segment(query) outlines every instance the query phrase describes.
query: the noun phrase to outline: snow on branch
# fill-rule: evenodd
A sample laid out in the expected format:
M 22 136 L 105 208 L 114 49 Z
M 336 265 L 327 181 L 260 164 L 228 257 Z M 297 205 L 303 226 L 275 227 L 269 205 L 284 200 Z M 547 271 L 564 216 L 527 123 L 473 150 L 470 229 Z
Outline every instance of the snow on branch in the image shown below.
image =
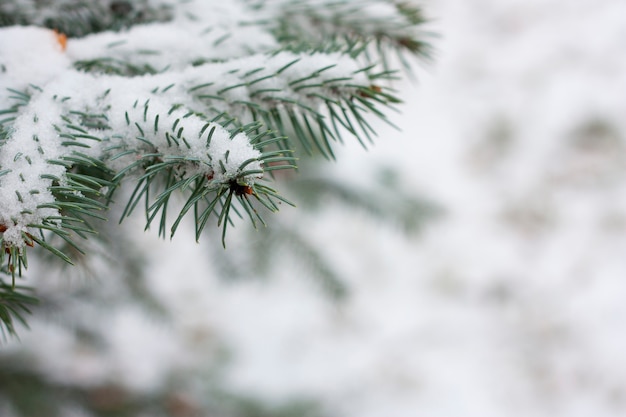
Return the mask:
M 197 239 L 213 214 L 225 234 L 234 200 L 253 223 L 263 222 L 257 209 L 262 206 L 276 212 L 279 201 L 287 201 L 264 183 L 268 171 L 295 167 L 294 137 L 304 151 L 333 157 L 333 143 L 346 134 L 371 141 L 375 133 L 368 121 L 372 116 L 386 120 L 383 110 L 399 102 L 383 81 L 393 77 L 393 73 L 359 58 L 366 49 L 352 41 L 391 40 L 396 46 L 410 49 L 402 39 L 412 39 L 421 18 L 417 9 L 387 1 L 333 1 L 327 0 L 237 1 L 226 4 L 214 1 L 185 1 L 172 8 L 165 1 L 144 1 L 137 7 L 158 10 L 146 21 L 128 11 L 112 10 L 108 25 L 117 32 L 90 26 L 90 18 L 80 22 L 79 39 L 45 28 L 14 26 L 0 29 L 0 247 L 0 263 L 8 258 L 9 270 L 14 273 L 27 265 L 25 249 L 37 243 L 69 262 L 69 258 L 45 240 L 52 233 L 80 251 L 73 240 L 96 232 L 89 219 L 103 219 L 114 192 L 126 181 L 136 185 L 122 216 L 127 216 L 145 199 L 147 225 L 159 221 L 159 234 L 166 236 L 167 208 L 174 192 L 187 197 L 168 232 L 173 235 L 185 215 L 194 216 Z M 331 40 L 345 39 L 348 47 L 318 47 Z M 297 37 L 313 40 L 312 47 L 292 47 Z M 98 11 L 97 7 L 84 13 L 68 1 L 72 14 L 90 16 Z M 63 21 L 62 9 L 51 21 Z M 36 18 L 25 12 L 25 20 Z
M 263 153 L 251 140 L 263 138 L 256 124 L 252 137 L 240 127 L 228 130 L 219 123 L 189 109 L 190 95 L 170 81 L 179 81 L 184 85 L 184 77 L 175 72 L 150 77 L 134 78 L 87 74 L 74 70 L 63 60 L 47 74 L 38 72 L 33 78 L 42 83 L 41 87 L 19 79 L 18 64 L 15 56 L 5 53 L 0 56 L 7 79 L 22 91 L 11 87 L 9 100 L 15 104 L 2 112 L 6 117 L 0 121 L 5 138 L 0 149 L 0 225 L 3 247 L 14 248 L 20 253 L 25 246 L 43 242 L 43 235 L 37 235 L 36 230 L 49 230 L 67 239 L 66 229 L 72 221 L 84 224 L 84 216 L 101 217 L 97 212 L 107 208 L 99 199 L 105 194 L 104 188 L 117 185 L 101 178 L 90 178 L 83 174 L 77 181 L 79 168 L 98 168 L 102 172 L 109 171 L 115 182 L 134 170 L 150 171 L 147 178 L 155 177 L 157 173 L 166 172 L 189 186 L 189 178 L 206 180 L 206 189 L 215 191 L 215 184 L 224 184 L 229 188 L 246 187 L 246 194 L 254 194 L 254 183 L 263 176 L 263 158 L 273 161 L 287 159 L 285 153 Z M 0 38 L 5 39 L 2 32 L 23 33 L 29 43 L 36 34 L 42 38 L 42 44 L 58 52 L 58 45 L 49 42 L 53 35 L 50 31 L 33 28 L 0 30 Z M 92 232 L 85 225 L 81 232 Z
M 144 168 L 157 164 L 175 169 L 180 176 L 205 176 L 218 183 L 236 182 L 250 185 L 263 175 L 261 151 L 254 147 L 246 133 L 234 134 L 217 123 L 209 121 L 195 114 L 176 101 L 177 94 L 169 95 L 153 87 L 153 81 L 146 77 L 140 81 L 119 77 L 104 76 L 98 77 L 71 71 L 42 88 L 33 88 L 27 104 L 23 105 L 9 129 L 9 137 L 1 148 L 0 165 L 2 172 L 0 179 L 0 223 L 5 229 L 3 237 L 5 245 L 22 247 L 27 241 L 24 234 L 32 227 L 42 224 L 46 219 L 59 216 L 62 208 L 51 191 L 55 185 L 67 186 L 65 175 L 77 162 L 92 165 L 106 164 L 114 172 L 126 172 L 133 168 Z M 103 92 L 94 96 L 94 92 L 99 90 Z

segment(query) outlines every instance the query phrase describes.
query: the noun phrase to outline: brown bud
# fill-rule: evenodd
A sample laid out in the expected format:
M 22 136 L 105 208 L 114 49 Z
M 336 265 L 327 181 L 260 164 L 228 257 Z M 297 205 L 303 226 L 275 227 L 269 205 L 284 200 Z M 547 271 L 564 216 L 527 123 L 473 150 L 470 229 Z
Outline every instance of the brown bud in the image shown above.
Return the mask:
M 54 31 L 56 38 L 57 41 L 61 47 L 61 50 L 64 51 L 66 50 L 67 44 L 67 36 L 64 34 L 60 32 L 55 29 Z

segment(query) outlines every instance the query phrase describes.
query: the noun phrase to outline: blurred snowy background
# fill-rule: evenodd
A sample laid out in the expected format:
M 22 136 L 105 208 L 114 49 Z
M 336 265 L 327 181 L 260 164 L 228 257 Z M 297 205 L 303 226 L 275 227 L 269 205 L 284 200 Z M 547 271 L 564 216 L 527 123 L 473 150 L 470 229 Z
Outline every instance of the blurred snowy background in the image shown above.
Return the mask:
M 177 235 L 173 242 L 158 241 L 155 233 L 144 234 L 138 224 L 135 244 L 148 254 L 148 288 L 171 314 L 147 313 L 134 302 L 91 310 L 80 305 L 72 326 L 100 329 L 106 336 L 106 350 L 83 343 L 53 317 L 31 321 L 32 329 L 20 331 L 21 340 L 5 344 L 3 355 L 19 352 L 43 368 L 51 380 L 86 385 L 106 383 L 144 392 L 178 384 L 185 387 L 182 398 L 202 396 L 204 382 L 218 379 L 220 388 L 275 404 L 299 397 L 318 403 L 324 415 L 347 417 L 590 417 L 625 416 L 626 404 L 626 3 L 622 0 L 428 0 L 424 5 L 438 38 L 434 63 L 418 71 L 418 82 L 397 84 L 405 101 L 402 116 L 393 117 L 402 133 L 380 124 L 377 144 L 367 153 L 351 142 L 339 151 L 337 163 L 327 165 L 329 174 L 363 188 L 381 173 L 404 194 L 428 199 L 441 208 L 442 215 L 426 221 L 418 233 L 406 233 L 404 223 L 391 224 L 346 205 L 322 201 L 320 211 L 286 208 L 276 216 L 284 229 L 298 230 L 314 245 L 346 284 L 347 296 L 338 300 L 327 297 L 298 256 L 272 270 L 271 277 L 223 280 L 222 250 L 207 240 L 197 245 L 190 233 Z M 61 277 L 46 285 L 114 292 L 117 265 L 111 260 L 109 274 L 97 282 Z M 248 224 L 240 224 L 228 238 L 229 261 L 247 263 Z M 399 192 L 386 195 L 388 207 L 396 205 Z

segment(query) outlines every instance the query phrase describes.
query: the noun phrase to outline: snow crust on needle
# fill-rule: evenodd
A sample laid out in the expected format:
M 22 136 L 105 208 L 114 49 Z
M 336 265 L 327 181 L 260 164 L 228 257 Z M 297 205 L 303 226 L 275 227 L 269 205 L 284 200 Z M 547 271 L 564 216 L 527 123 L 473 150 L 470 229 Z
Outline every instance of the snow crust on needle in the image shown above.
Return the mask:
M 58 214 L 56 210 L 48 208 L 39 208 L 40 205 L 54 202 L 54 198 L 49 190 L 52 181 L 41 178 L 43 174 L 62 176 L 65 170 L 62 166 L 47 163 L 46 160 L 57 159 L 62 151 L 59 141 L 59 135 L 52 126 L 60 118 L 60 109 L 40 100 L 32 104 L 30 112 L 23 114 L 17 118 L 13 127 L 13 135 L 0 150 L 0 167 L 2 171 L 8 170 L 0 179 L 0 225 L 7 229 L 2 236 L 5 242 L 18 246 L 24 245 L 22 235 L 28 224 L 39 224 L 46 217 Z
M 166 158 L 182 158 L 193 163 L 185 166 L 187 175 L 199 173 L 209 176 L 216 182 L 229 182 L 240 175 L 240 167 L 245 161 L 255 159 L 244 168 L 261 171 L 260 152 L 253 148 L 247 135 L 240 133 L 231 138 L 231 133 L 219 124 L 207 121 L 183 108 L 173 110 L 169 101 L 159 100 L 158 96 L 147 95 L 133 83 L 129 85 L 128 80 L 121 78 L 115 78 L 119 85 L 111 87 L 110 100 L 104 102 L 114 108 L 127 110 L 111 112 L 109 120 L 111 130 L 116 136 L 106 137 L 107 145 L 118 143 L 130 148 L 135 141 L 139 149 L 137 156 L 143 151 L 163 153 Z M 257 174 L 238 178 L 241 182 L 252 183 L 261 176 Z M 145 149 L 145 143 L 134 139 L 141 138 L 153 144 L 154 149 Z M 114 164 L 122 168 L 129 163 L 122 158 Z M 149 97 L 142 103 L 137 103 L 137 97 Z

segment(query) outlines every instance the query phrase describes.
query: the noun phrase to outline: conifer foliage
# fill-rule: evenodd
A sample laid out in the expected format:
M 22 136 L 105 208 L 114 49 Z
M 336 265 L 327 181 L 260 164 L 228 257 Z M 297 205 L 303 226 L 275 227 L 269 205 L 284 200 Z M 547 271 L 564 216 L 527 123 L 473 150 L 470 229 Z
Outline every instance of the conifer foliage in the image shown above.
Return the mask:
M 253 225 L 264 224 L 263 216 L 290 202 L 271 186 L 274 171 L 297 168 L 298 159 L 314 154 L 333 159 L 336 144 L 351 138 L 365 145 L 376 136 L 370 122 L 375 118 L 386 120 L 385 111 L 400 102 L 387 82 L 398 75 L 393 65 L 407 65 L 409 56 L 428 56 L 421 10 L 410 2 L 389 0 L 309 0 L 165 1 L 7 0 L 0 3 L 0 257 L 0 328 L 11 335 L 36 299 L 18 282 L 28 265 L 27 254 L 36 247 L 72 264 L 72 253 L 82 253 L 84 240 L 94 238 L 112 203 L 122 204 L 122 220 L 139 209 L 145 213 L 146 226 L 157 225 L 160 236 L 173 236 L 184 217 L 192 217 L 198 240 L 207 226 L 216 225 L 222 229 L 222 243 L 232 216 L 247 217 Z M 171 204 L 182 195 L 182 204 Z

